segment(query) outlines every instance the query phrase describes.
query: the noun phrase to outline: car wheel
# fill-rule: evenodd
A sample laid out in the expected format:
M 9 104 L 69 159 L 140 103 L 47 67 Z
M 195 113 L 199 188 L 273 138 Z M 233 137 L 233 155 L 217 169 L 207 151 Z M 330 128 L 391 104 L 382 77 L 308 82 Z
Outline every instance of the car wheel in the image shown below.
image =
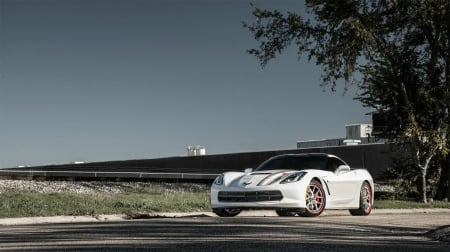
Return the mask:
M 241 209 L 233 208 L 213 208 L 213 212 L 217 215 L 221 217 L 233 217 L 237 215 L 241 212 Z
M 371 213 L 373 201 L 372 196 L 372 190 L 370 185 L 368 182 L 364 182 L 361 187 L 359 208 L 357 209 L 351 209 L 349 210 L 351 214 L 351 215 L 358 216 L 363 216 L 368 215 Z
M 292 211 L 288 209 L 277 209 L 275 210 L 278 216 L 283 217 L 291 217 L 296 215 L 297 213 L 294 211 Z
M 301 216 L 308 217 L 313 217 L 317 216 L 321 214 L 325 208 L 326 202 L 326 197 L 325 192 L 320 182 L 316 180 L 312 180 L 308 186 L 306 192 L 305 201 L 306 199 L 306 207 L 304 212 L 301 212 L 297 213 Z

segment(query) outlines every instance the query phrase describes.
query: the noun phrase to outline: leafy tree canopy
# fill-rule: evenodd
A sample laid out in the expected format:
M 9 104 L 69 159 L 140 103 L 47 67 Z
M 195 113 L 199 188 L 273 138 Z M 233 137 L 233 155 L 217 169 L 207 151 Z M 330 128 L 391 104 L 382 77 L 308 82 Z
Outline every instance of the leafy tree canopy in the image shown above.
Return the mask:
M 251 24 L 243 23 L 259 43 L 259 47 L 248 51 L 258 59 L 263 67 L 290 45 L 298 48 L 298 55 L 307 57 L 323 68 L 322 84 L 335 90 L 339 80 L 345 80 L 345 86 L 356 85 L 360 88 L 357 97 L 363 104 L 386 116 L 388 124 L 385 130 L 392 140 L 407 142 L 412 147 L 411 152 L 416 159 L 422 177 L 425 177 L 428 164 L 433 157 L 446 155 L 448 148 L 450 97 L 450 58 L 449 54 L 450 18 L 450 1 L 446 0 L 306 0 L 308 15 L 304 17 L 293 12 L 283 13 L 276 10 L 266 10 L 254 7 L 253 14 L 255 21 Z

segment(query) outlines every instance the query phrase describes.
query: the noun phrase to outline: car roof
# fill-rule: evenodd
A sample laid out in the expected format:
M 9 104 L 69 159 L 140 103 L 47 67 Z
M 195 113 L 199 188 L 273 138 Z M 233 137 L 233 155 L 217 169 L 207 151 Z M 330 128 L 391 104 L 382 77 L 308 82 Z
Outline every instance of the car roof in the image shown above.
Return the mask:
M 306 156 L 317 157 L 338 157 L 336 156 L 331 154 L 323 153 L 298 153 L 296 154 L 284 154 L 273 156 L 274 157 L 279 157 L 288 156 L 295 157 L 297 156 L 302 157 Z
M 269 159 L 274 159 L 286 157 L 317 157 L 330 158 L 334 158 L 338 159 L 344 163 L 344 164 L 348 164 L 343 159 L 335 155 L 326 153 L 297 153 L 293 154 L 284 154 L 273 156 Z

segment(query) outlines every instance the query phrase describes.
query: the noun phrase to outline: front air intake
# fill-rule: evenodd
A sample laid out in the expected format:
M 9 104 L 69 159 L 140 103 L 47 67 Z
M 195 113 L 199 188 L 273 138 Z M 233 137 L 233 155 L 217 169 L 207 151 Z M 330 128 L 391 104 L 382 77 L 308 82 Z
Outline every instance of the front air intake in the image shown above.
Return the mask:
M 270 201 L 279 201 L 283 199 L 283 196 L 280 191 L 276 190 L 272 191 L 248 191 L 244 192 L 240 191 L 220 191 L 218 195 L 218 200 L 222 202 L 247 202 Z

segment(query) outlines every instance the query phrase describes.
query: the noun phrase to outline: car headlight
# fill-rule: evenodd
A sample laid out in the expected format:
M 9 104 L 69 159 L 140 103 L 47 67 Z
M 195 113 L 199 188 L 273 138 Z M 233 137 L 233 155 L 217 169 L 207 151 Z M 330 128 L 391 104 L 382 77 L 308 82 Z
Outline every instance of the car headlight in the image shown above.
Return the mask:
M 219 174 L 218 178 L 217 176 L 213 183 L 216 185 L 223 185 L 224 183 L 224 177 L 222 173 L 220 176 Z
M 297 172 L 288 176 L 281 181 L 280 184 L 283 184 L 296 182 L 302 179 L 306 174 L 306 172 Z

